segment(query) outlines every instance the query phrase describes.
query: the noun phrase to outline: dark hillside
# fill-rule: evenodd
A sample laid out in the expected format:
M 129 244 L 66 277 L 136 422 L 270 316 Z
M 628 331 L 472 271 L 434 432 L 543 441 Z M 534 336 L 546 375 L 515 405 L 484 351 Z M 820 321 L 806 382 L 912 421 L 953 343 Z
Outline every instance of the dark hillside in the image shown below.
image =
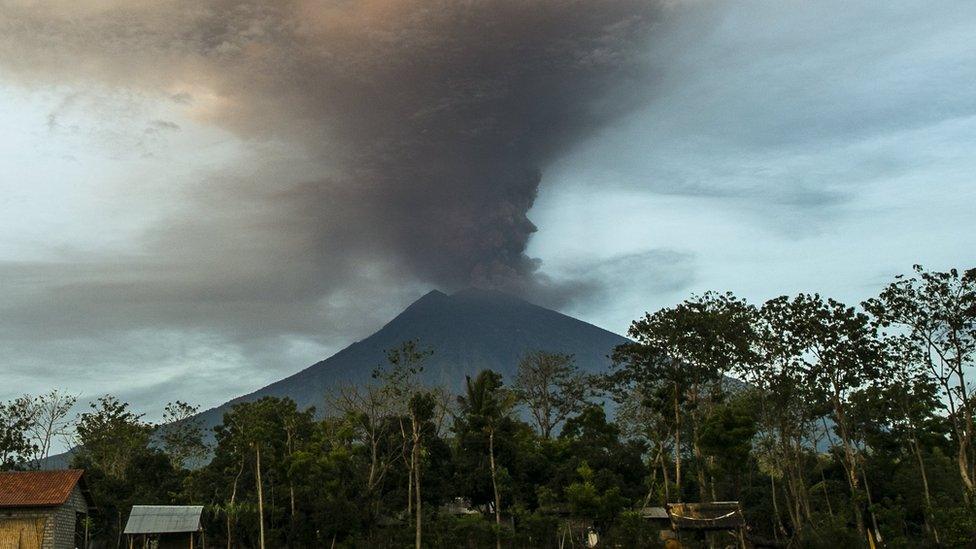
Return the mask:
M 202 414 L 207 427 L 218 424 L 225 410 L 234 403 L 269 396 L 290 397 L 300 405 L 322 407 L 325 395 L 342 383 L 367 383 L 374 369 L 385 361 L 384 351 L 412 338 L 433 349 L 434 353 L 427 364 L 424 376 L 428 383 L 443 385 L 453 390 L 461 389 L 465 377 L 489 368 L 501 373 L 510 380 L 522 355 L 529 351 L 540 350 L 573 354 L 582 369 L 589 372 L 604 372 L 609 364 L 608 355 L 615 346 L 625 341 L 623 337 L 587 323 L 500 292 L 475 289 L 467 289 L 451 295 L 433 291 L 420 298 L 373 335 L 346 348 L 336 354 L 289 377 Z

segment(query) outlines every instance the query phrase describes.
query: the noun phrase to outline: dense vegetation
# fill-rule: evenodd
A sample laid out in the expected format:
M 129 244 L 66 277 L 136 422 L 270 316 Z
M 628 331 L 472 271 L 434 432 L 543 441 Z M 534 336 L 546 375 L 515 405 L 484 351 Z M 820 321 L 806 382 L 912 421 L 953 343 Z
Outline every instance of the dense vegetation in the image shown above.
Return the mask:
M 976 352 L 976 271 L 929 272 L 917 268 L 913 277 L 900 277 L 857 309 L 815 294 L 780 297 L 755 306 L 730 294 L 706 293 L 633 322 L 629 343 L 616 348 L 606 376 L 583 376 L 569 356 L 540 351 L 524 357 L 513 380 L 488 370 L 469 380 L 461 396 L 417 382 L 431 350 L 412 340 L 393 350 L 368 385 L 342 387 L 323 397 L 324 414 L 298 409 L 291 400 L 270 398 L 235 406 L 216 430 L 213 446 L 193 418 L 195 407 L 179 402 L 167 407 L 164 425 L 152 426 L 114 397 L 103 397 L 70 426 L 66 416 L 74 401 L 60 393 L 8 402 L 0 411 L 0 468 L 26 468 L 49 453 L 52 438 L 73 431 L 79 446 L 74 465 L 85 468 L 99 508 L 95 526 L 99 537 L 113 547 L 132 503 L 205 503 L 208 541 L 213 547 L 580 547 L 589 529 L 599 532 L 602 546 L 659 546 L 657 527 L 640 518 L 640 508 L 672 502 L 739 500 L 743 503 L 752 542 L 783 547 L 959 547 L 976 542 L 976 463 L 972 387 L 967 380 Z

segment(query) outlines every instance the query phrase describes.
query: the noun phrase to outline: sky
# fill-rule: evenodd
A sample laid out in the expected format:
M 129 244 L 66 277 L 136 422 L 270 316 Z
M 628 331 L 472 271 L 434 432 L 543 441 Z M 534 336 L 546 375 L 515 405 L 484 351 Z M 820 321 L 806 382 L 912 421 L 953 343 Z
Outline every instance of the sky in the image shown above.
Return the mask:
M 937 270 L 976 264 L 976 57 L 971 53 L 976 7 L 972 2 L 606 1 L 293 0 L 273 4 L 242 1 L 0 0 L 0 372 L 0 400 L 59 387 L 87 398 L 115 393 L 155 420 L 167 401 L 180 399 L 211 407 L 300 370 L 374 331 L 422 293 L 478 285 L 506 290 L 621 334 L 637 316 L 707 290 L 730 290 L 755 302 L 791 292 L 815 291 L 856 304 L 917 262 Z

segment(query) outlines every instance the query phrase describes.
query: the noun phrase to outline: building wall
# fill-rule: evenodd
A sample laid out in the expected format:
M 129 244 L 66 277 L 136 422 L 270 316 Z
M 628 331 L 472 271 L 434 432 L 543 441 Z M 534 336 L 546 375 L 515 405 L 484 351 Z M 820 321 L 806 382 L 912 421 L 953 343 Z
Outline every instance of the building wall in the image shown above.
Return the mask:
M 84 497 L 77 485 L 64 505 L 56 509 L 52 526 L 51 545 L 44 547 L 54 549 L 73 549 L 76 545 L 75 535 L 76 527 L 76 513 L 83 513 L 87 514 L 88 510 Z
M 54 530 L 51 526 L 53 522 L 56 509 L 52 508 L 20 508 L 0 510 L 0 546 L 7 547 L 20 547 L 20 549 L 46 549 L 53 546 Z
M 75 549 L 75 539 L 76 512 L 87 513 L 87 506 L 81 491 L 76 487 L 66 503 L 60 507 L 7 509 L 0 510 L 0 546 L 6 546 L 19 540 L 27 545 L 20 549 Z

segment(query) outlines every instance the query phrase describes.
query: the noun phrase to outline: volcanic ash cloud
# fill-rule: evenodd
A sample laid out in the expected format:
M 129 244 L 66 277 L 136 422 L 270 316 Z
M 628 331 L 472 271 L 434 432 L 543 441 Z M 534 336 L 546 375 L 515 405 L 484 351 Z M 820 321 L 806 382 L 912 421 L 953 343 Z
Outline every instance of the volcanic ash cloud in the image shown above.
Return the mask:
M 536 228 L 528 218 L 546 164 L 640 102 L 646 76 L 642 60 L 656 4 L 637 0 L 495 0 L 473 1 L 401 0 L 256 2 L 192 1 L 135 2 L 102 0 L 44 3 L 5 2 L 0 15 L 0 69 L 21 82 L 91 83 L 170 97 L 184 106 L 192 117 L 223 127 L 246 139 L 282 141 L 309 158 L 313 167 L 300 182 L 258 181 L 269 211 L 292 217 L 287 229 L 303 236 L 294 249 L 332 266 L 364 253 L 384 257 L 412 278 L 448 288 L 471 284 L 526 291 L 538 284 L 538 261 L 525 255 L 527 241 Z M 274 224 L 265 223 L 251 237 L 279 242 Z M 245 191 L 222 183 L 210 192 L 232 195 Z

